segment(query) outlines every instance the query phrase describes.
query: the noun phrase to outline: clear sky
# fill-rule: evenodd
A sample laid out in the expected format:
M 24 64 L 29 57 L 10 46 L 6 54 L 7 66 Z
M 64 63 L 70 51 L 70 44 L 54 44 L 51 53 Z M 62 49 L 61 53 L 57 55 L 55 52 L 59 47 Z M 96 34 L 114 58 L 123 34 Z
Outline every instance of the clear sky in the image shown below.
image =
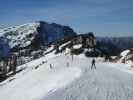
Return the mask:
M 35 21 L 41 20 L 49 22 L 55 22 L 60 24 L 67 25 L 71 26 L 76 32 L 85 33 L 91 31 L 95 32 L 97 34 L 95 35 L 104 36 L 133 36 L 133 0 L 0 0 L 0 25 L 10 26 L 11 25 L 17 25 L 30 22 Z

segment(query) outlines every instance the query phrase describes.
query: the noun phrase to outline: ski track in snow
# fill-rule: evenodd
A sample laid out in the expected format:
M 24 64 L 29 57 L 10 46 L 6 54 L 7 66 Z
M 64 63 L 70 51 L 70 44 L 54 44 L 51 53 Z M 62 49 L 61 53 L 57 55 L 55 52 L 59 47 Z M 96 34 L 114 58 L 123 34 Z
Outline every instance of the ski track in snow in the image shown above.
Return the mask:
M 90 60 L 89 60 L 86 58 L 80 58 L 76 57 L 72 63 L 78 66 L 75 67 L 81 67 L 83 73 L 81 77 L 78 79 L 77 79 L 72 83 L 66 87 L 62 89 L 59 89 L 51 93 L 45 97 L 40 100 L 133 100 L 133 74 L 130 74 L 126 72 L 120 70 L 116 68 L 110 67 L 107 65 L 111 63 L 103 63 L 97 62 L 96 67 L 97 65 L 97 69 L 95 70 L 96 69 L 91 70 L 90 67 Z M 114 67 L 115 66 L 117 67 L 117 63 L 116 65 L 114 63 Z

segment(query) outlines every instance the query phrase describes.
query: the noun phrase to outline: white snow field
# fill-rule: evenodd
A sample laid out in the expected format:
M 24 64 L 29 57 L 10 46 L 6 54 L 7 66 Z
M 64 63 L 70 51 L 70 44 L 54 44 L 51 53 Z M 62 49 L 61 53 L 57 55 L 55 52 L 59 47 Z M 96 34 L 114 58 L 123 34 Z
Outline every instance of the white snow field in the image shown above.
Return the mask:
M 30 62 L 25 65 L 21 66 L 22 67 L 26 66 L 27 68 L 21 72 L 1 83 L 0 84 L 0 100 L 133 100 L 133 70 L 127 65 L 118 63 L 118 64 L 106 62 L 102 62 L 102 61 L 97 59 L 96 61 L 96 65 L 97 69 L 93 69 L 93 70 L 90 69 L 91 63 L 92 58 L 87 58 L 83 56 L 85 55 L 74 56 L 74 60 L 72 61 L 71 57 L 68 53 L 68 55 L 61 54 L 59 55 L 55 55 L 51 53 L 52 54 L 46 55 L 46 56 L 34 61 Z M 52 67 L 50 69 L 50 65 L 51 63 Z M 47 62 L 46 63 L 46 58 L 47 58 Z M 44 61 L 45 63 L 41 63 Z

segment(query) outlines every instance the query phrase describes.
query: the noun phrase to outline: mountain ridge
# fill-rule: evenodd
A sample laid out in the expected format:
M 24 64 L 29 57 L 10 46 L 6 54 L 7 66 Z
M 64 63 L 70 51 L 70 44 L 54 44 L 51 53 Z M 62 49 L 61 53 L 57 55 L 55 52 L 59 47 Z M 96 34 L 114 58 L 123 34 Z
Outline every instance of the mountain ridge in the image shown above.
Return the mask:
M 3 43 L 0 44 L 0 46 L 1 48 L 8 47 L 7 49 L 11 49 L 15 48 L 19 49 L 20 48 L 24 48 L 30 46 L 30 45 L 35 46 L 46 45 L 60 38 L 65 37 L 71 37 L 76 35 L 76 31 L 75 33 L 74 30 L 68 26 L 65 26 L 54 23 L 49 23 L 42 21 L 38 21 L 34 22 L 21 25 L 5 28 L 1 29 L 0 32 L 0 39 Z M 4 52 L 4 50 L 1 50 L 1 52 Z

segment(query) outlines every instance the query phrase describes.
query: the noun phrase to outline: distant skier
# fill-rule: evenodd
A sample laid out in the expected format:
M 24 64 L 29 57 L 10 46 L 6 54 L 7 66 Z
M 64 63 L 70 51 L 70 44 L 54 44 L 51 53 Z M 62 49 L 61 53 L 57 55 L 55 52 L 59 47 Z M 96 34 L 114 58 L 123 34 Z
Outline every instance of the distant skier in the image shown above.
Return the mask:
M 92 63 L 91 69 L 95 68 L 96 70 L 95 59 L 94 60 L 93 58 Z
M 50 69 L 53 69 L 53 67 L 51 63 L 50 65 Z
M 72 54 L 71 53 L 72 61 L 74 60 L 74 55 Z

